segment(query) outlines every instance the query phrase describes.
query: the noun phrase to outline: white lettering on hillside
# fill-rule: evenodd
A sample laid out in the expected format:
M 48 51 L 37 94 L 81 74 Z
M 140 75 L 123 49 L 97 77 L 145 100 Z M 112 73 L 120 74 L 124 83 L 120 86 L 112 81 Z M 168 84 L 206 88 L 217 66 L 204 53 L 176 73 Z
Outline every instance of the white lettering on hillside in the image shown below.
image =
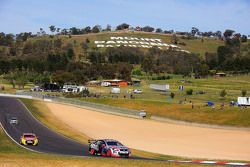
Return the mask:
M 119 37 L 110 37 L 110 40 L 106 40 L 94 41 L 94 42 L 98 48 L 117 47 L 123 46 L 125 47 L 144 48 L 149 48 L 156 47 L 160 49 L 167 49 L 171 48 L 176 50 L 189 53 L 189 52 L 180 48 L 179 46 L 171 44 L 164 43 L 161 39 L 153 38 L 148 38 L 130 37 L 123 37 L 117 36 Z

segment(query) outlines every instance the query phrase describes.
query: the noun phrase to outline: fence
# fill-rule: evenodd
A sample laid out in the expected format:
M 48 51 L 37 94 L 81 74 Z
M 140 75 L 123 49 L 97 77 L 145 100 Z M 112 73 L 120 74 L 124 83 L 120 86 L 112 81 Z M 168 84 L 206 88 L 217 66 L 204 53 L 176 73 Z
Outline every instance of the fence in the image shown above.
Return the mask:
M 67 98 L 54 96 L 38 93 L 40 92 L 17 92 L 16 95 L 19 96 L 25 96 L 43 100 L 46 101 L 50 101 L 68 104 L 78 106 L 78 107 L 92 109 L 96 111 L 114 114 L 116 115 L 120 115 L 138 118 L 141 118 L 140 113 L 140 111 L 136 110 L 129 109 L 118 107 L 101 104 L 89 102 L 71 98 Z

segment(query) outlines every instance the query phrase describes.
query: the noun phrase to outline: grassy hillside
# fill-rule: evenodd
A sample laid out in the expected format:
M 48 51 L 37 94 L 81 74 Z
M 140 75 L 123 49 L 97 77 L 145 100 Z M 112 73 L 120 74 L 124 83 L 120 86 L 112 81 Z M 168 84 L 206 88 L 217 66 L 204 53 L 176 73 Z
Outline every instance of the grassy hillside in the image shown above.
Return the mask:
M 213 77 L 201 79 L 183 78 L 179 76 L 174 76 L 173 79 L 167 80 L 143 80 L 141 86 L 137 87 L 130 86 L 121 88 L 121 94 L 118 95 L 118 98 L 113 98 L 110 93 L 111 87 L 93 87 L 89 88 L 92 93 L 100 94 L 101 98 L 81 98 L 84 100 L 99 103 L 132 109 L 142 110 L 143 109 L 147 111 L 151 115 L 161 116 L 173 119 L 194 122 L 213 124 L 224 125 L 239 126 L 250 127 L 250 108 L 230 107 L 230 101 L 237 101 L 237 97 L 241 95 L 241 90 L 247 90 L 247 96 L 249 96 L 250 89 L 250 75 L 243 75 L 241 76 L 232 76 L 221 78 L 213 78 Z M 148 87 L 150 83 L 170 84 L 170 88 L 169 92 L 162 92 L 154 91 Z M 129 89 L 140 89 L 144 92 L 141 94 L 134 94 L 135 99 L 130 99 L 126 92 Z M 228 94 L 224 98 L 220 97 L 220 93 L 224 88 Z M 206 106 L 207 101 L 211 101 L 215 103 L 215 108 Z M 190 89 L 193 89 L 193 95 L 186 95 L 186 90 Z M 170 99 L 170 91 L 171 92 L 176 93 L 174 99 Z M 183 85 L 185 90 L 183 91 L 178 90 L 178 85 Z M 197 94 L 198 91 L 204 91 L 206 94 Z M 220 108 L 223 103 L 224 105 L 223 109 Z M 180 100 L 184 103 L 179 104 Z M 192 104 L 193 103 L 194 107 L 192 110 Z M 123 98 L 125 94 L 127 98 Z
M 99 40 L 109 40 L 111 36 L 131 37 L 146 38 L 157 38 L 162 40 L 162 42 L 166 43 L 171 44 L 171 36 L 173 35 L 165 34 L 152 33 L 138 32 L 103 32 L 99 33 L 94 33 L 81 35 L 63 36 L 57 36 L 52 39 L 55 39 L 59 38 L 63 40 L 63 46 L 69 45 L 73 45 L 77 60 L 80 57 L 85 57 L 84 52 L 81 46 L 81 43 L 86 41 L 86 39 L 89 39 L 90 43 L 88 44 L 89 50 L 92 50 L 95 46 L 94 41 Z M 183 45 L 178 44 L 178 46 L 185 50 L 202 55 L 202 56 L 207 52 L 216 52 L 218 46 L 224 45 L 224 42 L 220 40 L 212 39 L 206 39 L 202 42 L 201 43 L 201 39 L 191 39 L 193 40 L 184 39 L 180 38 L 182 37 L 178 37 L 178 43 L 185 43 L 185 46 Z M 34 41 L 43 38 L 48 38 L 52 40 L 51 38 L 47 37 L 39 37 L 35 38 L 32 38 L 27 41 Z
M 125 37 L 125 36 L 129 37 L 131 36 L 141 38 L 157 38 L 161 39 L 164 43 L 171 43 L 171 35 L 163 34 L 152 33 L 138 32 L 108 32 L 110 33 L 105 32 L 107 33 L 90 34 L 84 35 L 80 35 L 72 36 L 71 39 L 64 37 L 64 41 L 67 42 L 75 43 L 77 53 L 79 54 L 79 50 L 80 52 L 81 50 L 80 44 L 88 38 L 90 41 L 90 47 L 91 49 L 94 45 L 94 41 L 97 40 L 106 40 L 110 39 L 111 36 L 118 36 Z M 202 44 L 201 39 L 196 39 L 190 40 L 186 39 L 182 39 L 178 36 L 179 41 L 177 42 L 182 43 L 184 42 L 186 44 L 185 46 L 181 45 L 177 45 L 180 47 L 185 50 L 187 50 L 194 53 L 199 53 L 197 54 L 204 55 L 206 51 L 207 52 L 216 52 L 218 46 L 222 45 L 225 43 L 224 42 L 220 40 L 210 39 L 204 39 L 204 41 Z

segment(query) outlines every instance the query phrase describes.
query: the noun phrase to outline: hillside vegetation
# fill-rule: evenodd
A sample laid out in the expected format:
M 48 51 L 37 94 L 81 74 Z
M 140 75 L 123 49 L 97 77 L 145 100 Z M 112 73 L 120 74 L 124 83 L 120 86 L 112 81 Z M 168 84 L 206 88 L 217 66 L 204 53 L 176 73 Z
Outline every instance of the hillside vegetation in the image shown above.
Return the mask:
M 103 40 L 109 40 L 111 36 L 131 37 L 146 38 L 156 38 L 160 39 L 165 43 L 172 44 L 171 39 L 172 35 L 164 34 L 153 33 L 137 32 L 110 32 L 108 33 L 104 33 L 80 35 L 73 35 L 70 40 L 70 38 L 64 37 L 64 41 L 66 42 L 75 43 L 75 45 L 76 53 L 80 54 L 81 51 L 83 51 L 81 47 L 81 43 L 89 39 L 90 43 L 90 48 L 95 48 L 94 41 Z M 196 39 L 183 39 L 180 37 L 178 38 L 179 42 L 177 43 L 182 43 L 182 45 L 180 44 L 176 44 L 180 47 L 185 50 L 202 55 L 203 57 L 205 54 L 205 52 L 216 52 L 218 46 L 224 45 L 224 42 L 218 39 L 210 39 L 206 38 L 202 43 L 202 40 L 198 38 Z
M 111 36 L 118 37 L 116 36 L 123 37 L 128 37 L 149 38 L 156 38 L 160 39 L 165 43 L 171 44 L 172 42 L 171 41 L 172 35 L 166 34 L 153 33 L 139 32 L 121 32 L 117 31 L 119 32 L 111 32 L 93 33 L 81 35 L 77 35 L 65 36 L 63 35 L 53 38 L 62 39 L 63 43 L 64 46 L 73 45 L 75 54 L 77 56 L 76 59 L 84 58 L 87 55 L 84 55 L 84 51 L 82 47 L 82 43 L 84 43 L 87 39 L 90 42 L 88 47 L 89 50 L 93 50 L 96 46 L 95 47 L 94 41 L 107 40 L 109 40 Z M 178 46 L 185 50 L 204 56 L 206 52 L 216 52 L 216 51 L 219 45 L 220 46 L 224 45 L 224 41 L 217 39 L 206 38 L 202 40 L 200 38 L 194 39 L 184 39 L 180 37 L 178 37 L 178 42 L 177 46 Z M 44 39 L 51 40 L 56 40 L 47 36 L 45 37 L 40 37 L 32 38 L 27 41 L 28 42 L 30 41 L 35 42 L 38 40 Z

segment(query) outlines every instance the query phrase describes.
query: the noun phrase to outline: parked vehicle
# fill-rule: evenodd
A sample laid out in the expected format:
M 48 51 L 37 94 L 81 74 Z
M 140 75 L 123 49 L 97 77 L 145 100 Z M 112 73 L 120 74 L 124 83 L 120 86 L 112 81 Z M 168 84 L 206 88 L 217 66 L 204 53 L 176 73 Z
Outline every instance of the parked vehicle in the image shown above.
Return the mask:
M 35 86 L 31 88 L 30 91 L 43 91 L 43 89 L 39 86 Z
M 250 97 L 238 97 L 238 101 L 237 102 L 239 106 L 250 106 Z
M 88 89 L 86 88 L 88 87 L 75 85 L 65 84 L 62 89 L 62 92 L 67 93 L 76 93 L 83 92 L 81 91 Z
M 143 91 L 140 89 L 136 89 L 132 91 L 136 94 L 141 94 Z

